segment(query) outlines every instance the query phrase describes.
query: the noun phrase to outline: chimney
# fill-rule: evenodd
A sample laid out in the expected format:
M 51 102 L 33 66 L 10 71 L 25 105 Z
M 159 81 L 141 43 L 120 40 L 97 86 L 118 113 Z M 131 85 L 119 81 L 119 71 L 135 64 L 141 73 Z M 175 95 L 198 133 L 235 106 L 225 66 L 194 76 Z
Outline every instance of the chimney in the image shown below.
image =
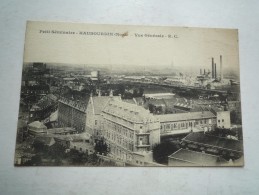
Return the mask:
M 220 79 L 223 80 L 223 75 L 222 62 L 222 55 L 220 55 Z
M 216 80 L 217 77 L 217 73 L 216 62 L 215 65 L 215 69 L 214 76 Z
M 206 74 L 206 70 L 204 68 L 204 76 Z
M 212 78 L 214 78 L 214 58 L 212 58 Z

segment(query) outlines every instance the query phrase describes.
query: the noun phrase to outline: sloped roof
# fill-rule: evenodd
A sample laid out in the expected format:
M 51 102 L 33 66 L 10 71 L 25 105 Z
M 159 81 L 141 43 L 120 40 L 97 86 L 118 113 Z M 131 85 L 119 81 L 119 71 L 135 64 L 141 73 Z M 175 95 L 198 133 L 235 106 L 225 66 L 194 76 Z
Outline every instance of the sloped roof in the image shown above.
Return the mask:
M 168 114 L 162 115 L 156 115 L 160 122 L 168 122 L 177 121 L 190 120 L 201 119 L 208 118 L 212 118 L 216 116 L 211 112 L 207 111 L 203 111 L 205 112 L 197 112 L 181 113 Z
M 210 146 L 218 148 L 221 148 L 238 152 L 242 152 L 243 150 L 243 142 L 241 141 L 230 139 L 219 137 L 208 135 L 207 135 L 203 133 L 192 133 L 183 138 L 183 141 L 189 141 L 193 142 Z
M 227 163 L 227 161 L 222 158 L 219 157 L 219 156 L 207 154 L 199 152 L 189 150 L 180 148 L 178 151 L 177 151 L 169 156 L 169 158 L 176 159 L 182 161 L 198 166 L 216 166 L 224 164 L 222 163 Z
M 104 108 L 112 98 L 113 99 L 121 100 L 120 97 L 121 96 L 111 96 L 113 97 L 107 96 L 96 96 L 92 97 L 92 98 L 94 109 L 95 114 L 101 114 L 101 113 Z
M 47 128 L 44 124 L 39 121 L 35 121 L 33 122 L 28 125 L 29 127 L 38 128 Z
M 141 123 L 145 122 L 149 122 L 154 121 L 152 122 L 157 122 L 157 118 L 155 118 L 153 114 L 151 114 L 149 110 L 147 110 L 141 106 L 139 106 L 135 104 L 132 104 L 125 102 L 112 99 L 108 104 L 103 110 L 104 113 L 107 113 L 124 119 L 128 121 L 135 122 L 141 122 Z

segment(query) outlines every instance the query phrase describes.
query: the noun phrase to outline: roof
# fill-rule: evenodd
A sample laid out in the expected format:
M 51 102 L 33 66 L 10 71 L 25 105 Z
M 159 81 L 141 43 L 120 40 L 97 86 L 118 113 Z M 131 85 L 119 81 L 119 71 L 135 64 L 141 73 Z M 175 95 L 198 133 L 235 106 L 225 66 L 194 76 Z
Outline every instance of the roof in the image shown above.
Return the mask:
M 101 114 L 102 111 L 107 104 L 111 99 L 118 99 L 119 101 L 120 97 L 121 96 L 111 96 L 113 97 L 107 96 L 95 96 L 91 98 L 93 99 L 92 100 L 94 109 L 94 113 L 97 114 Z
M 32 110 L 37 110 L 47 108 L 47 107 L 55 105 L 57 102 L 57 98 L 56 96 L 52 94 L 49 94 L 40 99 L 37 103 L 32 106 Z
M 175 94 L 171 93 L 156 93 L 152 94 L 144 94 L 145 97 L 148 98 L 160 99 L 165 98 L 165 99 L 173 97 Z
M 218 148 L 224 148 L 224 149 L 238 152 L 242 152 L 243 150 L 243 142 L 241 141 L 230 139 L 219 137 L 208 135 L 207 135 L 203 133 L 191 133 L 184 138 L 183 137 L 183 141 L 188 141 L 197 143 L 207 145 Z
M 53 122 L 58 120 L 58 110 L 57 110 L 51 114 L 50 117 L 50 122 Z
M 53 137 L 56 139 L 68 141 L 74 141 L 85 140 L 89 140 L 90 138 L 90 134 L 86 133 L 80 133 L 82 134 L 77 134 L 61 135 L 54 135 Z
M 45 131 L 49 134 L 54 134 L 69 133 L 75 132 L 77 131 L 73 128 L 69 127 L 64 127 L 62 128 L 56 128 L 48 129 Z
M 44 124 L 39 121 L 35 121 L 33 122 L 28 125 L 29 127 L 38 128 L 46 128 L 47 130 L 47 128 Z
M 200 119 L 207 118 L 212 118 L 216 117 L 212 112 L 206 111 L 204 112 L 196 112 L 180 113 L 169 114 L 161 115 L 156 115 L 160 122 L 165 122 L 180 121 Z
M 203 166 L 218 166 L 223 163 L 227 163 L 228 162 L 224 159 L 219 157 L 219 156 L 207 154 L 199 152 L 189 150 L 180 148 L 178 151 L 177 151 L 169 156 L 168 158 L 171 159 L 175 159 L 189 163 L 194 165 Z
M 125 120 L 138 123 L 157 122 L 157 118 L 154 117 L 153 114 L 151 114 L 149 110 L 147 110 L 141 106 L 136 105 L 121 101 L 115 100 L 111 100 L 108 104 L 103 110 L 104 113 L 111 115 L 116 116 Z

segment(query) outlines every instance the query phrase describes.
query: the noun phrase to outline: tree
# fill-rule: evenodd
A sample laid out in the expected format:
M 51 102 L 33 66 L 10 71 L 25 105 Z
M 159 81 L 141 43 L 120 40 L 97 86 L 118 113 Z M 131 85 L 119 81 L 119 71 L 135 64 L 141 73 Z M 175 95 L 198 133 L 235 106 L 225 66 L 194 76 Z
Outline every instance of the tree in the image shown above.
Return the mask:
M 168 164 L 168 156 L 170 155 L 179 149 L 179 146 L 176 144 L 168 141 L 168 142 L 161 143 L 154 146 L 153 151 L 153 156 L 154 160 L 158 163 L 164 164 Z
M 94 150 L 95 148 L 95 151 L 100 153 L 100 154 L 104 153 L 106 155 L 108 152 L 108 147 L 104 140 L 102 139 L 97 141 Z

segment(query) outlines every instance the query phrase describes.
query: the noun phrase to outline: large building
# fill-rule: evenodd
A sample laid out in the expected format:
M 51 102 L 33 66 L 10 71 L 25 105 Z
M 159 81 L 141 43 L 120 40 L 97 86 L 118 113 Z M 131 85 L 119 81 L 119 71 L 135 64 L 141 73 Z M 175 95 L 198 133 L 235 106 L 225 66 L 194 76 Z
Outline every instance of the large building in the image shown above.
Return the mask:
M 113 99 L 121 100 L 120 96 L 95 96 L 93 97 L 91 96 L 88 103 L 86 111 L 86 116 L 87 114 L 86 121 L 86 129 L 85 127 L 86 132 L 87 132 L 95 137 L 101 136 L 102 135 L 101 126 L 102 117 L 101 115 L 102 111 L 104 108 L 108 103 L 110 101 Z
M 116 158 L 122 160 L 126 162 L 131 162 L 135 159 L 135 155 L 144 154 L 148 154 L 152 149 L 154 145 L 160 143 L 160 124 L 158 120 L 147 110 L 140 106 L 117 100 L 112 99 L 107 105 L 102 112 L 103 119 L 102 124 L 103 135 L 108 146 L 110 150 L 110 154 Z
M 216 117 L 212 112 L 208 111 L 204 111 L 202 112 L 198 112 L 180 113 L 170 114 L 160 115 L 156 115 L 156 117 L 160 122 L 161 136 L 165 135 L 186 134 L 192 132 L 196 132 L 212 130 L 216 127 L 217 121 L 216 122 Z
M 78 132 L 84 132 L 86 127 L 86 104 L 85 104 L 81 102 L 71 100 L 64 98 L 60 98 L 58 104 L 58 125 L 61 127 L 73 127 Z

